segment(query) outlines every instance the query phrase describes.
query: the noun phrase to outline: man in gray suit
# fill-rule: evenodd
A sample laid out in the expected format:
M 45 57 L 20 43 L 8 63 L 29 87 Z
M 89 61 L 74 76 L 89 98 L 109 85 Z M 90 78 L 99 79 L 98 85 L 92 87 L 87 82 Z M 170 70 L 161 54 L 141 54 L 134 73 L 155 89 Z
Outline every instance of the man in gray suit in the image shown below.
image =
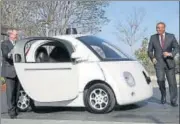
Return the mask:
M 170 97 L 171 105 L 174 107 L 178 106 L 177 101 L 177 84 L 175 74 L 175 63 L 174 58 L 176 54 L 177 54 L 179 50 L 179 46 L 177 41 L 174 35 L 169 33 L 165 32 L 165 27 L 166 27 L 165 23 L 161 22 L 159 22 L 156 26 L 157 34 L 155 34 L 151 36 L 148 48 L 148 55 L 153 63 L 156 71 L 157 80 L 161 94 L 161 103 L 164 104 L 166 103 L 166 94 L 165 79 L 165 75 L 166 75 L 169 86 Z
M 17 77 L 13 63 L 12 55 L 13 51 L 13 48 L 17 39 L 17 36 L 18 34 L 16 30 L 10 30 L 8 31 L 9 39 L 10 40 L 6 40 L 2 42 L 1 47 L 3 61 L 2 62 L 2 75 L 5 79 L 7 88 L 6 90 L 7 98 L 8 109 L 8 113 L 11 118 L 15 118 L 17 115 L 17 110 L 16 105 L 17 99 L 17 95 L 18 81 Z

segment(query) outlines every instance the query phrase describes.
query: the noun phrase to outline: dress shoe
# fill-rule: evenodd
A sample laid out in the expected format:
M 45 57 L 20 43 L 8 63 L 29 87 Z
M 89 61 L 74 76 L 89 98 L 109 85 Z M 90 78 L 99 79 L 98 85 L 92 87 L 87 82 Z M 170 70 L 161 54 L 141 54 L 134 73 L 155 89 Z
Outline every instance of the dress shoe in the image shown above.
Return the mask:
M 15 113 L 13 114 L 9 114 L 10 118 L 12 119 L 16 119 L 17 118 L 17 114 Z
M 19 110 L 17 108 L 15 111 L 15 115 L 17 116 L 19 112 Z
M 18 117 L 15 115 L 11 115 L 10 118 L 12 119 L 16 119 Z
M 10 118 L 13 119 L 17 118 L 18 113 L 15 109 L 15 111 L 11 111 L 8 113 Z
M 176 107 L 178 106 L 178 104 L 174 102 L 171 102 L 171 106 Z
M 163 96 L 161 98 L 161 103 L 164 104 L 166 103 L 166 98 L 167 97 Z

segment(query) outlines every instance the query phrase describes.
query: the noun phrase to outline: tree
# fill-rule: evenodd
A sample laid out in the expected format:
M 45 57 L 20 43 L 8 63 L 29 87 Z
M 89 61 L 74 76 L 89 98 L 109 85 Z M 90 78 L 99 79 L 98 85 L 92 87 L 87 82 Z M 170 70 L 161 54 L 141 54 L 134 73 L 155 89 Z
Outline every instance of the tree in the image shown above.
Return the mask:
M 141 28 L 142 24 L 145 14 L 145 10 L 140 8 L 139 9 L 135 8 L 134 8 L 132 13 L 126 17 L 125 23 L 121 23 L 123 22 L 121 21 L 120 20 L 116 26 L 117 31 L 116 33 L 117 37 L 119 40 L 119 41 L 123 42 L 131 48 L 132 55 L 134 55 L 134 51 L 133 48 L 134 44 L 140 40 L 142 37 L 143 39 L 144 34 L 146 30 L 146 28 Z
M 23 27 L 23 28 L 27 26 L 28 24 L 29 26 L 28 20 L 30 20 L 31 14 L 31 3 L 26 1 L 22 2 L 23 1 L 3 1 L 3 5 L 1 9 L 2 16 L 1 19 L 2 17 L 1 25 L 2 25 L 13 28 L 18 28 L 18 29 Z
M 155 72 L 153 65 L 149 57 L 148 56 L 148 52 L 147 54 L 148 48 L 148 38 L 144 38 L 144 40 L 142 42 L 141 47 L 137 50 L 135 51 L 135 55 L 136 57 L 145 68 L 150 74 L 154 74 Z
M 20 1 L 4 1 L 2 8 L 1 7 L 2 13 L 2 24 L 17 28 L 17 27 L 23 29 L 26 35 L 29 36 L 38 36 L 55 35 L 64 34 L 66 29 L 68 26 L 72 26 L 76 27 L 78 31 L 85 33 L 92 32 L 90 33 L 95 33 L 101 29 L 102 25 L 103 25 L 109 22 L 109 20 L 105 17 L 105 13 L 104 8 L 108 6 L 108 2 L 106 1 L 51 1 L 22 1 L 18 0 Z

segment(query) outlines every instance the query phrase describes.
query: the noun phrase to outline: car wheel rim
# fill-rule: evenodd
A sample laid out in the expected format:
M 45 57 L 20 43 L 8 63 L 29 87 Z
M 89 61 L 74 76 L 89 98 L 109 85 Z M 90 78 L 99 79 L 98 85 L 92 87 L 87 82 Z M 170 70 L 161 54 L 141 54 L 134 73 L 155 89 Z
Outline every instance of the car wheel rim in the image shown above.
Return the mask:
M 30 104 L 30 99 L 27 94 L 23 91 L 21 90 L 19 93 L 19 98 L 17 103 L 17 107 L 22 110 L 24 110 L 28 108 Z
M 90 104 L 94 109 L 98 110 L 102 110 L 106 108 L 109 102 L 109 98 L 107 92 L 105 90 L 98 88 L 99 89 L 95 89 L 90 93 L 89 102 L 90 100 Z

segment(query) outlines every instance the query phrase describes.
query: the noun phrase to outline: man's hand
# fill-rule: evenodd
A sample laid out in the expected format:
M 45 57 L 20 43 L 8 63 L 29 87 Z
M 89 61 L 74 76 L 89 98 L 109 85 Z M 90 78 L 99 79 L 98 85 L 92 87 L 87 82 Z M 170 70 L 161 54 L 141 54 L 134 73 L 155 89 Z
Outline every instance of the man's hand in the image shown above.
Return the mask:
M 12 58 L 11 57 L 14 52 L 14 49 L 10 49 L 12 50 L 8 53 L 8 58 Z
M 154 65 L 158 62 L 157 61 L 154 57 L 152 60 L 152 61 Z
M 163 56 L 165 57 L 172 56 L 172 54 L 168 52 L 163 52 Z

